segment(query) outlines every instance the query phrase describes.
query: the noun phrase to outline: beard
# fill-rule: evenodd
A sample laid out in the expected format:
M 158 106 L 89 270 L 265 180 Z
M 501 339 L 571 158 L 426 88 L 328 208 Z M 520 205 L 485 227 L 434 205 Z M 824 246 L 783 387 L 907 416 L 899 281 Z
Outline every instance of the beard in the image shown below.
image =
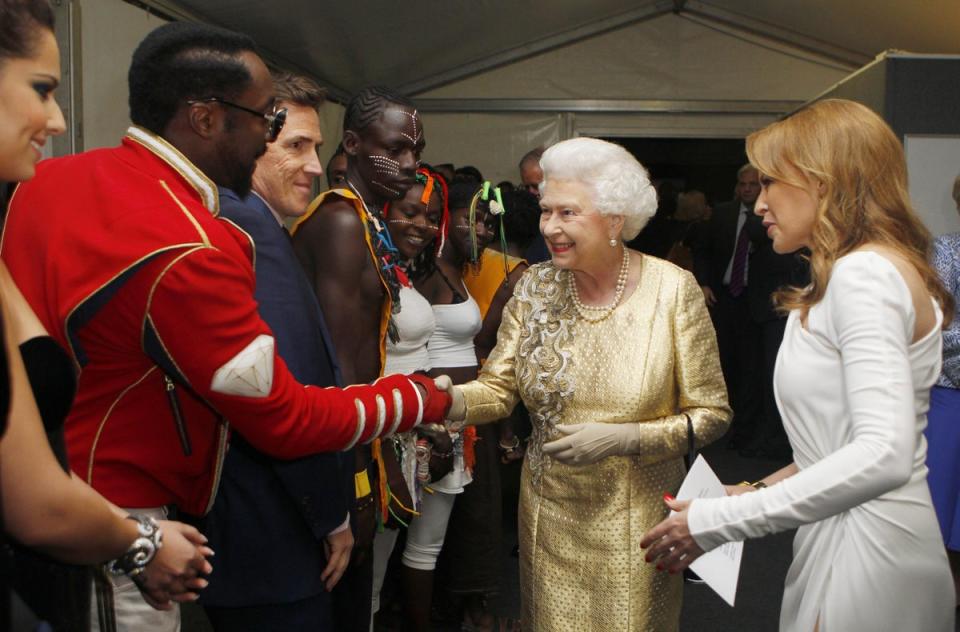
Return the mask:
M 225 182 L 221 185 L 230 189 L 242 198 L 249 194 L 252 188 L 252 179 L 256 165 L 256 161 L 266 152 L 266 142 L 261 142 L 253 153 L 248 142 L 246 146 L 239 142 L 240 131 L 231 119 L 227 119 L 225 130 L 227 132 L 225 140 L 219 148 Z
M 245 173 L 237 173 L 229 177 L 230 183 L 226 186 L 238 195 L 238 197 L 243 198 L 249 194 L 252 188 L 252 172 L 249 171 Z

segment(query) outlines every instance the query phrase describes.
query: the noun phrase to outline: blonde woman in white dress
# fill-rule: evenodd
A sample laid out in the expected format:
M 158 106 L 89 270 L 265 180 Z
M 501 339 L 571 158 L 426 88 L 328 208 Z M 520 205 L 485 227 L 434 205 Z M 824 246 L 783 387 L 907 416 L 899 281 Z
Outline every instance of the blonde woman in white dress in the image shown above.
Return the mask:
M 820 101 L 748 137 L 749 160 L 760 170 L 762 191 L 755 206 L 779 254 L 809 248 L 812 284 L 780 292 L 780 306 L 791 311 L 774 374 L 777 398 L 794 454 L 794 463 L 751 486 L 728 487 L 728 498 L 666 502 L 675 513 L 644 535 L 648 561 L 673 574 L 719 544 L 797 528 L 793 564 L 788 572 L 779 629 L 801 632 L 954 631 L 953 584 L 926 481 L 924 430 L 930 390 L 940 371 L 941 330 L 946 316 L 954 313 L 952 300 L 927 262 L 931 237 L 911 208 L 906 188 L 906 169 L 902 147 L 890 128 L 868 108 L 847 100 Z

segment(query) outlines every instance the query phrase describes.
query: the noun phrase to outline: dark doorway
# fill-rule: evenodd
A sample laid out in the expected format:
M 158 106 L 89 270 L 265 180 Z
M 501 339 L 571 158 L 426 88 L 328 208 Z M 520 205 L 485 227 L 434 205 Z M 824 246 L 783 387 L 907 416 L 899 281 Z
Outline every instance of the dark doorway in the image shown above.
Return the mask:
M 658 192 L 659 204 L 656 214 L 637 237 L 628 244 L 631 248 L 662 258 L 668 258 L 685 267 L 690 267 L 690 263 L 676 260 L 669 254 L 674 244 L 679 242 L 688 243 L 692 223 L 674 217 L 679 193 L 696 189 L 704 193 L 710 206 L 733 198 L 737 170 L 746 162 L 743 139 L 645 138 L 607 138 L 627 148 L 650 172 L 651 179 Z
M 665 180 L 669 181 L 680 191 L 691 189 L 703 190 L 711 204 L 732 199 L 737 169 L 747 162 L 743 139 L 652 138 L 605 138 L 625 147 L 647 168 L 655 182 Z

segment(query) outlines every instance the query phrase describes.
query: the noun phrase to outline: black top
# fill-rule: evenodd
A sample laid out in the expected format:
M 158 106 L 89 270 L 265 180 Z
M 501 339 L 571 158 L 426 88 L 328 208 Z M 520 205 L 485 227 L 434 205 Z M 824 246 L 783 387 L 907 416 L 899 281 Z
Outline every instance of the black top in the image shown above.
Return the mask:
M 42 619 L 50 623 L 54 630 L 86 629 L 89 615 L 89 600 L 90 574 L 88 568 L 60 563 L 42 554 L 8 540 L 3 563 L 13 588 L 26 605 Z M 73 365 L 67 353 L 49 336 L 33 338 L 20 345 L 19 349 L 50 446 L 64 471 L 69 472 L 63 432 L 63 427 L 76 391 L 76 377 Z M 6 359 L 4 354 L 5 387 L 9 393 Z M 0 404 L 8 404 L 8 396 Z
M 10 404 L 10 390 L 8 361 L 5 349 L 0 349 L 0 437 L 5 433 Z M 1 345 L 5 337 L 2 315 L 0 315 L 0 343 Z M 0 530 L 2 530 L 2 515 L 0 515 Z
M 5 432 L 10 402 L 10 390 L 8 360 L 4 345 L 0 350 L 0 437 Z M 10 578 L 5 564 L 0 564 L 0 626 L 6 626 L 10 629 L 10 613 L 9 596 Z M 0 504 L 0 549 L 5 548 L 6 540 L 2 508 Z M 0 315 L 0 346 L 4 340 L 4 333 L 2 315 Z
M 67 353 L 49 336 L 31 338 L 19 346 L 20 351 L 35 400 L 51 447 L 64 470 L 69 472 L 68 462 L 63 433 L 63 425 L 71 407 L 76 390 L 77 382 L 73 365 Z

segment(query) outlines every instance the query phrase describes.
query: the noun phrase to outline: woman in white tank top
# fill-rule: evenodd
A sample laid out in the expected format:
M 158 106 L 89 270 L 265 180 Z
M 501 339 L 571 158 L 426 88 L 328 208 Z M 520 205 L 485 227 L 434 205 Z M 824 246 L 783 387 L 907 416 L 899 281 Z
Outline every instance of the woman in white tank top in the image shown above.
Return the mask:
M 449 375 L 455 384 L 475 379 L 478 372 L 478 362 L 473 340 L 482 328 L 481 311 L 461 279 L 470 265 L 477 266 L 483 251 L 495 236 L 495 226 L 486 202 L 477 198 L 478 185 L 458 183 L 451 186 L 449 242 L 437 258 L 435 268 L 416 282 L 416 286 L 432 305 L 436 327 L 428 345 L 432 376 Z M 465 430 L 465 450 L 455 445 L 454 474 L 433 487 L 448 494 L 464 492 L 453 507 L 444 550 L 445 566 L 453 569 L 452 577 L 445 577 L 444 585 L 452 592 L 467 595 L 464 623 L 483 629 L 493 623 L 483 603 L 483 592 L 474 592 L 473 571 L 489 564 L 499 569 L 499 471 L 495 468 L 482 471 L 458 467 L 464 460 L 464 450 L 469 463 L 489 462 L 480 451 L 497 450 L 498 440 L 495 428 L 480 429 L 494 434 L 474 443 L 477 428 Z M 459 469 L 463 474 L 463 480 L 457 480 L 454 475 Z M 472 485 L 465 490 L 463 486 L 469 481 Z
M 404 284 L 399 291 L 400 312 L 393 314 L 392 322 L 396 329 L 396 341 L 391 336 L 387 338 L 384 374 L 426 372 L 431 368 L 426 346 L 434 331 L 435 323 L 432 309 L 428 301 L 414 288 L 408 277 L 417 265 L 423 266 L 434 257 L 438 234 L 447 214 L 444 187 L 430 172 L 419 170 L 416 183 L 403 198 L 390 204 L 384 211 L 389 233 L 402 273 L 398 276 Z M 410 496 L 416 502 L 419 495 L 417 449 L 418 439 L 425 433 L 430 433 L 425 445 L 421 440 L 421 450 L 425 449 L 428 459 L 431 451 L 452 452 L 452 442 L 443 430 L 438 433 L 425 428 L 420 434 L 414 432 L 398 434 L 383 443 L 386 450 L 396 448 Z M 386 528 L 374 536 L 374 571 L 371 616 L 371 631 L 373 627 L 372 617 L 379 609 L 379 598 L 389 560 L 399 533 L 398 528 Z

